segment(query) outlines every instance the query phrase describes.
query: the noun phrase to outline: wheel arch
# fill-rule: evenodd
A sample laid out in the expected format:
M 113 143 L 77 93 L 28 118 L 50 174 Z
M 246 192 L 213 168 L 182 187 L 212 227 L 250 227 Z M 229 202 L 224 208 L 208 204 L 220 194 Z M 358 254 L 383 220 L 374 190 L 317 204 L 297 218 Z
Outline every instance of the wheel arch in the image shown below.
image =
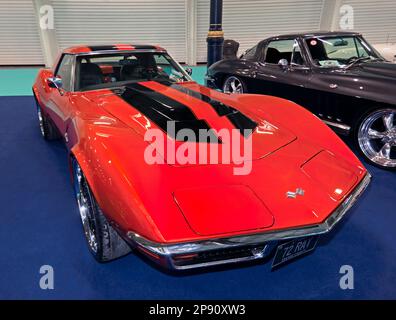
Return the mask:
M 122 217 L 113 207 L 109 211 L 109 202 L 106 201 L 106 206 L 104 200 L 112 195 L 110 194 L 103 195 L 103 190 L 111 187 L 108 185 L 104 185 L 104 179 L 100 179 L 95 171 L 99 171 L 90 165 L 93 161 L 90 152 L 85 150 L 90 148 L 84 144 L 78 143 L 69 152 L 68 161 L 72 184 L 74 183 L 73 164 L 73 158 L 77 161 L 95 198 L 102 210 L 104 215 L 113 223 L 115 228 L 120 232 L 123 238 L 127 238 L 126 233 L 129 231 L 133 231 L 152 239 L 160 242 L 164 241 L 164 238 L 156 225 L 148 213 L 138 212 L 129 208 L 128 212 L 132 214 L 127 217 Z M 120 196 L 123 201 L 115 201 L 119 204 L 120 202 L 127 203 L 125 196 L 120 195 L 123 188 L 118 184 L 116 188 L 112 187 L 112 192 Z M 135 190 L 133 183 L 127 187 Z M 112 179 L 110 180 L 117 180 L 117 177 L 110 175 Z M 129 192 L 129 197 L 133 197 L 133 193 L 137 194 L 134 192 Z M 119 178 L 123 175 L 117 170 L 113 172 L 118 172 Z M 113 163 L 117 162 L 117 159 L 111 158 Z M 102 172 L 101 175 L 106 174 L 106 172 Z M 148 236 L 148 231 L 152 236 Z M 96 150 L 100 153 L 99 149 Z M 115 192 L 117 190 L 120 192 Z
M 252 61 L 237 59 L 232 60 L 222 60 L 218 62 L 208 69 L 208 75 L 214 78 L 216 84 L 218 88 L 222 88 L 224 83 L 225 79 L 230 76 L 234 76 L 239 78 L 247 85 L 249 81 L 253 76 L 255 72 L 255 69 Z
M 352 132 L 354 132 L 358 128 L 362 120 L 368 115 L 373 112 L 377 110 L 384 109 L 395 109 L 396 111 L 396 105 L 392 105 L 384 103 L 373 101 L 368 101 L 363 105 L 362 104 L 361 108 L 355 108 L 352 118 L 352 124 L 351 122 Z

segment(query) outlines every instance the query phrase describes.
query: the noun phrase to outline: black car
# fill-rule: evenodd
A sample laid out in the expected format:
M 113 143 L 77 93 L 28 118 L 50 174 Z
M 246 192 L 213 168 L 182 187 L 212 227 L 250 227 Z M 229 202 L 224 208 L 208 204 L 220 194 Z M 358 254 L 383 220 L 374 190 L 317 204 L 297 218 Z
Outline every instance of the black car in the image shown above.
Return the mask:
M 383 168 L 396 169 L 396 64 L 388 62 L 358 33 L 346 32 L 313 32 L 311 33 L 295 34 L 272 37 L 262 41 L 239 57 L 224 59 L 212 65 L 208 70 L 206 78 L 207 86 L 221 90 L 227 93 L 258 93 L 277 96 L 293 101 L 303 106 L 318 116 L 326 123 L 341 133 L 353 135 L 354 140 L 364 157 L 373 164 Z

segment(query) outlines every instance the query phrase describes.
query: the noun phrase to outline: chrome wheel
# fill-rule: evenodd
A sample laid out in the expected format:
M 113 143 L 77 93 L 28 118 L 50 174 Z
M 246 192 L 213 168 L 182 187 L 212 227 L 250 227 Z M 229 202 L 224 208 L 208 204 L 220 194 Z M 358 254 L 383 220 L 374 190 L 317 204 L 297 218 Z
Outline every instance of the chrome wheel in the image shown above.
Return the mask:
M 244 93 L 244 90 L 242 81 L 236 77 L 232 76 L 228 78 L 227 78 L 224 84 L 223 88 L 223 92 L 226 93 L 236 93 L 240 94 Z
M 396 109 L 382 109 L 373 112 L 364 119 L 360 125 L 358 132 L 358 141 L 360 149 L 367 158 L 377 165 L 389 168 L 396 168 L 396 127 L 395 123 L 396 119 Z
M 80 214 L 81 219 L 84 231 L 88 244 L 91 250 L 95 253 L 97 253 L 98 249 L 97 230 L 94 216 L 93 207 L 93 203 L 91 194 L 88 186 L 85 180 L 85 178 L 79 165 L 75 162 L 74 169 L 75 173 L 74 180 L 74 184 L 76 196 Z
M 37 112 L 39 123 L 41 133 L 44 138 L 45 136 L 45 132 L 44 121 L 41 109 L 38 105 L 37 110 Z

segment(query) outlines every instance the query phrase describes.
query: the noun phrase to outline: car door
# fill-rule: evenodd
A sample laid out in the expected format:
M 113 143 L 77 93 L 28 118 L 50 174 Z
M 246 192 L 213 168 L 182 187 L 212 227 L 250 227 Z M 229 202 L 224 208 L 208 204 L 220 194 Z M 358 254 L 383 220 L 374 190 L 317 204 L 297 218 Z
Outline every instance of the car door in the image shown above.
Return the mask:
M 256 77 L 258 81 L 257 92 L 276 96 L 291 100 L 297 103 L 302 104 L 306 103 L 307 97 L 305 93 L 305 89 L 311 75 L 311 69 L 306 61 L 305 55 L 302 51 L 299 39 L 295 38 L 289 38 L 287 39 L 274 39 L 267 42 L 261 49 L 261 53 L 259 54 L 258 69 Z
M 47 110 L 55 124 L 63 136 L 66 131 L 67 124 L 70 117 L 71 110 L 70 107 L 70 100 L 72 89 L 72 75 L 74 63 L 74 55 L 68 54 L 64 54 L 59 61 L 58 66 L 55 68 L 54 77 L 53 79 L 61 79 L 61 86 L 58 88 L 49 88 L 50 92 L 48 101 L 46 104 Z
M 367 52 L 363 45 L 352 36 L 332 36 L 328 37 L 310 37 L 303 40 L 303 44 L 307 50 L 308 57 L 312 62 L 312 76 L 307 86 L 311 100 L 306 106 L 311 111 L 325 121 L 337 127 L 345 127 L 341 124 L 350 122 L 354 116 L 354 112 L 362 103 L 356 93 L 357 89 L 362 90 L 363 86 L 359 80 L 359 74 L 351 70 L 345 70 L 338 64 L 341 59 L 355 56 L 358 57 L 368 56 Z

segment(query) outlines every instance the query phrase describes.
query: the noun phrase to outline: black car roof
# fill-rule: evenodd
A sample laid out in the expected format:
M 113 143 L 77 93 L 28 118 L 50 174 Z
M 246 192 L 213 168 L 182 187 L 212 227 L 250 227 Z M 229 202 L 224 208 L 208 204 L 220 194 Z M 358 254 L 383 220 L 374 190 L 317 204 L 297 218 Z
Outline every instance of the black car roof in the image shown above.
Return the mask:
M 310 37 L 331 36 L 348 36 L 359 35 L 361 34 L 357 32 L 341 31 L 331 31 L 333 32 L 325 31 L 314 31 L 310 32 L 305 32 L 289 34 L 284 34 L 276 36 L 270 37 L 271 38 L 289 38 L 304 37 L 302 38 Z

